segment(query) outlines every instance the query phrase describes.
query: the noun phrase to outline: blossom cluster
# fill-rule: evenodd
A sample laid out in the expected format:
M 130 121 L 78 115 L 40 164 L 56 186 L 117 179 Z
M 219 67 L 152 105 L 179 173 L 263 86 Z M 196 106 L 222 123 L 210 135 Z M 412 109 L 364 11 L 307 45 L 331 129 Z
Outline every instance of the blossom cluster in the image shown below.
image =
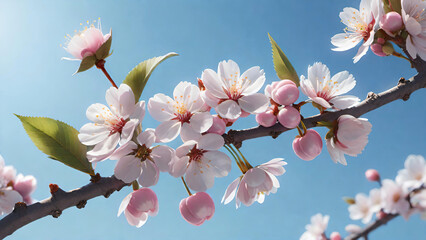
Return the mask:
M 414 214 L 419 213 L 423 219 L 426 219 L 426 162 L 423 156 L 419 155 L 409 155 L 404 164 L 404 169 L 399 170 L 395 179 L 386 179 L 382 180 L 377 170 L 372 169 L 366 170 L 366 177 L 369 181 L 378 182 L 381 187 L 370 190 L 369 194 L 360 193 L 356 194 L 355 198 L 345 200 L 350 204 L 348 208 L 351 220 L 360 220 L 365 224 L 371 223 L 375 214 L 376 219 L 381 219 L 389 215 L 400 215 L 407 219 Z M 324 216 L 317 214 L 311 218 L 311 224 L 306 226 L 306 232 L 301 236 L 300 240 L 308 240 L 327 239 L 325 235 L 325 231 L 327 227 L 329 216 Z M 356 234 L 362 231 L 361 227 L 350 223 L 345 229 L 351 234 Z M 341 239 L 339 233 L 336 232 L 330 236 L 330 239 Z
M 0 154 L 0 215 L 9 214 L 13 209 L 16 203 L 20 202 L 24 202 L 27 204 L 32 204 L 33 202 L 31 195 L 34 191 L 36 187 L 36 180 L 33 176 L 29 175 L 25 176 L 22 174 L 17 174 L 16 169 L 12 166 L 6 166 L 3 158 Z

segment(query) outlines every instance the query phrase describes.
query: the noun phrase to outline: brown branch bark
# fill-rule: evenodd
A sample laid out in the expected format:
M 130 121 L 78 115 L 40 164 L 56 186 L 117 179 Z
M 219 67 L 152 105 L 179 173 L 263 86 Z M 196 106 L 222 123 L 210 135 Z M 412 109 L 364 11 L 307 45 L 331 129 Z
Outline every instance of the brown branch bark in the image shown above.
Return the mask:
M 2 219 L 0 221 L 0 240 L 10 235 L 18 229 L 36 220 L 46 216 L 51 215 L 56 218 L 60 216 L 63 210 L 75 206 L 82 209 L 85 205 L 87 200 L 104 195 L 106 198 L 115 191 L 119 191 L 124 186 L 129 185 L 119 180 L 113 176 L 111 177 L 100 178 L 99 181 L 90 183 L 80 188 L 66 192 L 60 189 L 53 193 L 52 192 L 52 197 L 33 204 L 28 206 L 22 203 L 16 204 L 14 211 Z
M 394 87 L 378 94 L 370 92 L 365 100 L 360 103 L 356 106 L 338 111 L 333 112 L 329 112 L 303 119 L 303 121 L 307 128 L 311 128 L 317 126 L 317 122 L 324 121 L 333 121 L 338 119 L 341 115 L 348 114 L 355 117 L 359 117 L 364 114 L 396 100 L 401 99 L 405 101 L 409 99 L 410 95 L 417 90 L 426 87 L 426 71 L 421 73 L 408 80 L 401 78 L 397 86 Z M 223 135 L 227 143 L 231 143 L 238 147 L 240 147 L 245 140 L 268 136 L 277 137 L 282 133 L 291 129 L 286 128 L 279 123 L 277 123 L 273 126 L 268 128 L 260 126 L 243 130 L 231 130 L 226 134 Z
M 368 234 L 383 225 L 384 225 L 391 220 L 400 215 L 398 214 L 389 214 L 387 215 L 381 219 L 379 219 L 364 228 L 362 232 L 356 234 L 352 234 L 346 237 L 345 240 L 354 240 L 358 239 L 362 237 L 364 238 L 368 236 Z

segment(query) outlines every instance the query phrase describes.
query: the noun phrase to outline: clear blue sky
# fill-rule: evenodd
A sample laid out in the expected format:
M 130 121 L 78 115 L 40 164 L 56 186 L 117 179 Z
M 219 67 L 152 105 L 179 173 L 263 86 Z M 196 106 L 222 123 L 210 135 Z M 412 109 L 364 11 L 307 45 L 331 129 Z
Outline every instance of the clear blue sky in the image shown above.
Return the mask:
M 55 183 L 67 191 L 88 183 L 88 176 L 49 159 L 34 146 L 14 114 L 36 116 L 45 116 L 65 121 L 78 129 L 88 121 L 85 116 L 86 108 L 93 103 L 104 103 L 105 90 L 111 86 L 99 70 L 95 69 L 72 76 L 78 66 L 78 62 L 60 61 L 61 57 L 69 55 L 59 46 L 65 42 L 64 35 L 80 28 L 80 23 L 101 17 L 104 31 L 113 30 L 112 56 L 107 59 L 106 67 L 117 83 L 122 81 L 130 69 L 143 60 L 173 51 L 181 54 L 160 65 L 153 74 L 141 98 L 147 100 L 158 92 L 170 95 L 175 85 L 182 80 L 195 82 L 205 68 L 217 69 L 218 61 L 232 59 L 237 62 L 242 70 L 257 65 L 265 70 L 268 83 L 278 80 L 273 68 L 270 46 L 267 35 L 268 31 L 289 57 L 298 73 L 306 75 L 308 65 L 320 60 L 328 65 L 332 74 L 346 69 L 357 79 L 357 85 L 351 93 L 363 99 L 369 91 L 379 92 L 394 86 L 400 77 L 412 77 L 415 73 L 406 61 L 395 58 L 378 58 L 370 52 L 356 64 L 351 63 L 356 50 L 340 53 L 332 52 L 330 38 L 344 28 L 338 16 L 340 11 L 347 6 L 359 7 L 359 0 L 291 1 L 220 0 L 214 1 L 184 0 L 168 1 L 51 1 L 0 1 L 0 110 L 0 152 L 8 164 L 13 164 L 21 173 L 34 175 L 38 180 L 38 188 L 33 196 L 40 200 L 49 196 L 48 183 Z M 319 212 L 331 216 L 328 231 L 343 231 L 346 224 L 362 222 L 350 220 L 346 204 L 340 199 L 344 196 L 353 196 L 359 192 L 368 192 L 375 185 L 364 179 L 364 171 L 369 168 L 377 168 L 384 178 L 394 178 L 409 153 L 426 156 L 426 134 L 425 89 L 412 94 L 409 102 L 397 101 L 365 115 L 374 126 L 364 153 L 356 158 L 348 157 L 348 166 L 333 164 L 326 149 L 314 161 L 306 162 L 297 158 L 290 147 L 296 131 L 287 132 L 276 139 L 264 138 L 244 142 L 242 150 L 254 166 L 276 157 L 284 157 L 288 163 L 287 173 L 279 178 L 281 186 L 277 193 L 267 197 L 264 204 L 256 204 L 236 210 L 233 204 L 221 205 L 220 200 L 228 184 L 240 174 L 234 165 L 229 177 L 217 179 L 214 187 L 208 191 L 216 202 L 216 212 L 214 218 L 198 228 L 186 223 L 180 215 L 177 204 L 187 195 L 180 181 L 162 173 L 159 183 L 152 189 L 157 193 L 160 203 L 159 215 L 149 219 L 146 225 L 139 229 L 129 226 L 123 216 L 116 218 L 119 203 L 131 190 L 126 188 L 107 199 L 101 197 L 89 201 L 85 209 L 68 208 L 58 220 L 48 216 L 19 230 L 9 239 L 197 239 L 299 239 L 311 216 Z M 400 217 L 372 234 L 370 239 L 426 239 L 425 222 L 415 215 L 407 222 Z M 97 169 L 104 177 L 112 174 L 115 162 L 105 161 Z M 238 129 L 256 126 L 253 116 L 234 126 Z M 144 127 L 155 127 L 158 123 L 148 116 L 143 122 Z M 305 117 L 316 112 L 307 106 L 303 111 Z M 171 146 L 176 147 L 181 143 L 174 141 Z M 321 128 L 320 133 L 323 137 L 326 132 Z

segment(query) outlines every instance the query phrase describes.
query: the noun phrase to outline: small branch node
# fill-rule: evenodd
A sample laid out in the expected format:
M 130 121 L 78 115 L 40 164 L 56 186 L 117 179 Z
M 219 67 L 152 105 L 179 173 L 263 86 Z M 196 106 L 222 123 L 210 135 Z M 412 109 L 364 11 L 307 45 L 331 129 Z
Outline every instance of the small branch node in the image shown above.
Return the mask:
M 19 202 L 15 203 L 15 204 L 13 212 L 17 213 L 18 212 L 25 210 L 27 207 L 26 203 L 22 202 Z
M 87 203 L 87 200 L 82 200 L 75 206 L 79 209 L 81 209 L 85 207 Z
M 280 134 L 280 132 L 272 131 L 271 133 L 270 131 L 270 136 L 274 139 L 276 139 Z
M 405 101 L 409 100 L 410 96 L 410 94 L 405 94 L 402 98 L 403 101 Z
M 400 86 L 406 84 L 408 82 L 405 78 L 401 77 L 398 82 L 398 86 Z
M 62 214 L 62 210 L 58 209 L 57 210 L 53 210 L 51 213 L 51 215 L 55 218 L 60 218 L 58 217 Z
M 94 174 L 96 175 L 91 175 L 91 177 L 90 182 L 95 183 L 99 181 L 100 181 L 101 177 L 99 173 Z
M 378 95 L 377 94 L 373 92 L 369 92 L 367 96 L 368 99 L 370 100 L 374 100 L 378 98 Z

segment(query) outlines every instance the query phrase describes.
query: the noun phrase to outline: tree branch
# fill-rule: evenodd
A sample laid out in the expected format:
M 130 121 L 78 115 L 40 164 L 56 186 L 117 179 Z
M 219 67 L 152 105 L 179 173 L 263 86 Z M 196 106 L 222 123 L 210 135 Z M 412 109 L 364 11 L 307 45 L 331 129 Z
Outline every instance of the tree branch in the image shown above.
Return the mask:
M 331 122 L 337 120 L 341 115 L 348 114 L 355 117 L 359 117 L 364 114 L 396 100 L 401 99 L 405 101 L 409 99 L 410 95 L 417 90 L 426 87 L 426 70 L 421 73 L 408 80 L 401 78 L 397 86 L 394 87 L 378 94 L 370 92 L 365 100 L 358 104 L 357 106 L 333 112 L 329 112 L 322 114 L 313 116 L 302 120 L 308 129 L 317 126 L 317 122 L 323 121 L 327 121 Z M 231 130 L 226 134 L 222 135 L 225 139 L 226 143 L 231 144 L 231 143 L 238 147 L 241 147 L 243 141 L 250 139 L 268 136 L 272 136 L 274 139 L 282 133 L 292 129 L 286 128 L 279 123 L 277 123 L 273 126 L 268 128 L 261 126 L 243 130 Z
M 369 233 L 373 231 L 383 225 L 384 225 L 391 220 L 400 215 L 398 214 L 389 214 L 387 215 L 381 219 L 379 219 L 369 225 L 363 229 L 363 231 L 356 234 L 352 234 L 345 238 L 345 240 L 354 240 L 358 239 L 362 237 L 367 237 Z
M 87 200 L 97 197 L 102 195 L 107 198 L 115 191 L 121 190 L 124 186 L 129 185 L 118 179 L 113 176 L 111 177 L 100 178 L 99 181 L 90 183 L 80 188 L 66 192 L 60 189 L 53 193 L 51 198 L 46 199 L 28 206 L 23 203 L 17 203 L 13 212 L 0 220 L 0 240 L 10 235 L 18 229 L 36 220 L 46 216 L 51 215 L 56 218 L 59 217 L 63 210 L 75 206 L 79 208 L 83 208 Z

